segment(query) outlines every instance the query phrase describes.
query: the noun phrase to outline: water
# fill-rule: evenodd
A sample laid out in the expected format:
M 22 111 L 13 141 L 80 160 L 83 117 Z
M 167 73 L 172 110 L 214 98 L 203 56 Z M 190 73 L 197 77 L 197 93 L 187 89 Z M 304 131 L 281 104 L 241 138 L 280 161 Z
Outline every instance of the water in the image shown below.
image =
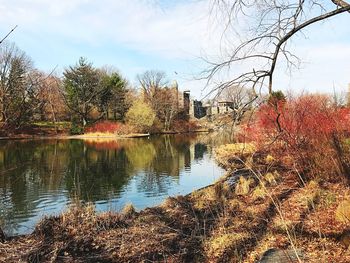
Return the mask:
M 127 203 L 131 203 L 138 209 L 159 204 L 167 197 L 187 193 L 212 183 L 224 173 L 213 160 L 212 148 L 214 143 L 207 134 L 196 136 L 170 135 L 145 138 L 114 140 L 42 140 L 20 141 L 0 141 L 0 227 L 9 235 L 23 234 L 32 232 L 37 222 L 45 215 L 57 214 L 65 210 L 69 204 L 78 198 L 85 202 L 94 202 L 98 211 L 119 210 Z

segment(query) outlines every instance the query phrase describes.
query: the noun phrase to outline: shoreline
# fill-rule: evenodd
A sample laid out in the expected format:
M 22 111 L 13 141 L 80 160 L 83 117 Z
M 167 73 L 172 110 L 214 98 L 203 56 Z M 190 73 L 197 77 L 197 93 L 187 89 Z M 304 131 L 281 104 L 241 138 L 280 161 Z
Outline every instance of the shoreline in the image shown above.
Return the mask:
M 300 184 L 299 176 L 285 163 L 281 163 L 265 152 L 256 153 L 252 147 L 234 144 L 216 148 L 215 157 L 218 164 L 227 171 L 214 183 L 193 191 L 187 195 L 170 197 L 157 206 L 149 207 L 137 212 L 132 206 L 125 206 L 121 212 L 96 212 L 92 206 L 82 206 L 72 207 L 60 215 L 44 218 L 36 227 L 32 234 L 11 237 L 0 243 L 0 262 L 2 252 L 8 249 L 12 256 L 5 259 L 37 258 L 44 262 L 54 259 L 58 261 L 64 259 L 76 262 L 83 262 L 90 258 L 104 262 L 129 262 L 152 261 L 187 262 L 276 262 L 265 261 L 267 256 L 289 256 L 285 259 L 295 258 L 296 251 L 300 259 L 309 262 L 318 262 L 327 254 L 328 262 L 343 262 L 344 258 L 350 259 L 347 242 L 349 237 L 347 224 L 333 219 L 338 204 L 346 201 L 345 197 L 350 195 L 349 187 L 337 182 L 323 184 L 314 180 Z M 255 154 L 252 165 L 244 165 Z M 318 249 L 321 241 L 325 246 L 323 250 Z M 288 231 L 294 231 L 292 241 Z M 237 156 L 242 161 L 237 164 Z M 278 208 L 274 202 L 279 202 Z M 331 219 L 333 224 L 327 224 Z
M 123 135 L 107 134 L 109 133 L 103 134 L 104 133 L 98 134 L 91 133 L 76 135 L 69 135 L 65 134 L 59 135 L 22 135 L 8 136 L 4 136 L 0 137 L 0 141 L 13 140 L 40 140 L 57 139 L 61 140 L 76 139 L 96 139 L 100 138 L 105 139 L 117 139 L 138 138 L 147 137 L 156 135 L 179 134 L 205 133 L 209 133 L 213 131 L 209 130 L 199 130 L 182 132 L 168 131 L 170 132 L 147 133 L 136 133 Z

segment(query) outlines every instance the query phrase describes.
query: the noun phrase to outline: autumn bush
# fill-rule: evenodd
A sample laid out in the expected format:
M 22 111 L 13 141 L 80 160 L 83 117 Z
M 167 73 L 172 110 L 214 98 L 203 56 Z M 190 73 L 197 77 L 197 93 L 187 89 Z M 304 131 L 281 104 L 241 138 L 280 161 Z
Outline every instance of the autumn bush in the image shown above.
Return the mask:
M 149 132 L 150 128 L 154 122 L 156 115 L 153 109 L 146 103 L 140 100 L 136 100 L 130 108 L 126 114 L 126 122 L 131 126 L 135 127 L 136 131 L 139 132 Z
M 336 107 L 328 96 L 320 95 L 305 95 L 287 99 L 270 99 L 258 109 L 255 115 L 254 120 L 246 124 L 242 130 L 244 135 L 244 139 L 250 141 L 254 141 L 259 149 L 268 148 L 272 148 L 281 155 L 291 155 L 302 170 L 317 172 L 330 173 L 335 172 L 344 174 L 348 168 L 344 166 L 346 155 L 344 151 L 343 142 L 350 132 L 349 119 L 350 121 L 350 109 L 343 107 Z M 338 166 L 333 166 L 335 162 Z
M 85 129 L 85 133 L 115 133 L 120 129 L 121 125 L 121 124 L 117 122 L 107 121 L 100 121 L 102 122 L 98 122 L 90 126 Z

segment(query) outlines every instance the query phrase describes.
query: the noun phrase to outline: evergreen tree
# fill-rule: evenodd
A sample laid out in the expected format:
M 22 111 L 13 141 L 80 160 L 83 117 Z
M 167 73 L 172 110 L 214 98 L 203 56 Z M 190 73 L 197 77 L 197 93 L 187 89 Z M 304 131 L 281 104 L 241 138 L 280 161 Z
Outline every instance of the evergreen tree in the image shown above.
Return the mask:
M 98 105 L 100 96 L 104 91 L 100 84 L 100 77 L 97 69 L 96 69 L 84 58 L 80 58 L 77 64 L 73 67 L 71 66 L 63 72 L 64 77 L 63 84 L 64 82 L 65 93 L 67 105 L 75 114 L 79 119 L 84 127 L 88 123 L 91 111 Z

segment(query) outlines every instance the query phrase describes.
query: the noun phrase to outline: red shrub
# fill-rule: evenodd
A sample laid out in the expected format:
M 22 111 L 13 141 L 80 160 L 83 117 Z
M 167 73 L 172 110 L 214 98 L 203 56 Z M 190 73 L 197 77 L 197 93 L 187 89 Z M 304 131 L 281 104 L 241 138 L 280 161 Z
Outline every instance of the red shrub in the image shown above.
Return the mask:
M 291 147 L 298 147 L 318 141 L 323 140 L 328 140 L 331 135 L 350 131 L 349 121 L 350 119 L 350 108 L 338 108 L 333 106 L 330 100 L 327 96 L 315 95 L 308 95 L 285 101 L 281 101 L 274 104 L 265 104 L 260 107 L 255 116 L 255 120 L 247 125 L 244 130 L 248 139 L 259 142 L 263 142 L 272 141 L 277 139 L 281 140 Z
M 121 125 L 120 123 L 116 122 L 107 121 L 104 121 L 93 124 L 92 126 L 88 127 L 85 129 L 85 133 L 94 133 L 98 132 L 103 133 L 114 133 L 118 131 Z
M 286 155 L 292 156 L 300 170 L 304 170 L 312 171 L 313 174 L 321 173 L 330 175 L 336 173 L 341 170 L 344 175 L 344 170 L 348 169 L 345 164 L 346 155 L 342 148 L 342 142 L 345 136 L 348 136 L 350 132 L 350 109 L 335 107 L 332 103 L 329 97 L 318 95 L 307 95 L 283 101 L 262 105 L 255 114 L 254 120 L 243 128 L 245 139 L 256 142 L 258 148 L 263 149 L 267 146 L 275 151 L 276 157 Z M 333 165 L 338 162 L 338 167 Z

